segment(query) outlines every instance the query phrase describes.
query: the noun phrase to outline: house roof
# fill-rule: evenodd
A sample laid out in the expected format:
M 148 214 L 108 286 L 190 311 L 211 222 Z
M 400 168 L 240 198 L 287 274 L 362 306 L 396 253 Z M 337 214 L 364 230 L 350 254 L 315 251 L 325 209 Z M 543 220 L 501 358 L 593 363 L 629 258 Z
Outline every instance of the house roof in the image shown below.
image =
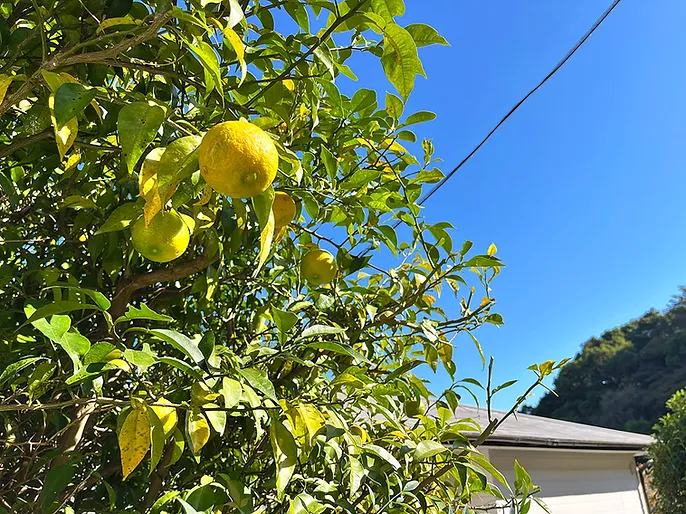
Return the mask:
M 645 449 L 653 440 L 650 436 L 537 416 L 524 414 L 515 414 L 506 419 L 500 427 L 486 440 L 485 444 L 497 446 L 514 446 L 545 447 L 596 449 L 638 451 Z M 456 419 L 470 418 L 475 420 L 483 430 L 489 423 L 487 409 L 460 405 L 455 414 Z M 492 417 L 501 419 L 506 413 L 505 412 L 492 410 Z M 478 433 L 474 433 L 470 436 L 477 437 Z

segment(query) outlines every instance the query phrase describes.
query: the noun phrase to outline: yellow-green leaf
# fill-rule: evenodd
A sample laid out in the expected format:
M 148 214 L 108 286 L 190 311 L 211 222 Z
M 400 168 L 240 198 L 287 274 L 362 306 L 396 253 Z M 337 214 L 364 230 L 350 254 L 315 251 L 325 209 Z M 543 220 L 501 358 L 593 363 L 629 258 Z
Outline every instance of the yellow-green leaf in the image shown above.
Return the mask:
M 115 209 L 105 222 L 99 229 L 96 234 L 118 231 L 126 228 L 141 215 L 141 208 L 134 202 L 128 202 Z
M 169 199 L 173 193 L 172 188 L 168 186 L 158 187 L 158 170 L 160 165 L 160 161 L 166 149 L 164 148 L 153 148 L 146 156 L 139 174 L 139 191 L 140 195 L 145 201 L 144 214 L 146 225 L 149 224 L 153 217 L 162 210 L 163 206 Z
M 487 251 L 487 255 L 490 256 L 492 256 L 496 254 L 497 250 L 497 248 L 495 244 L 493 242 L 489 247 Z
M 241 69 L 241 78 L 239 86 L 243 83 L 247 74 L 247 64 L 245 58 L 245 47 L 243 42 L 232 28 L 227 27 L 223 30 L 223 34 L 231 45 L 235 52 Z
M 371 0 L 371 7 L 372 11 L 381 16 L 388 21 L 393 21 L 393 17 L 397 16 L 401 16 L 405 13 L 405 8 L 403 0 Z
M 202 413 L 194 410 L 188 413 L 187 420 L 187 430 L 193 453 L 197 454 L 208 441 L 210 434 L 210 427 L 208 421 Z
M 182 433 L 178 427 L 173 431 L 173 446 L 172 455 L 169 464 L 170 466 L 179 460 L 182 455 L 185 448 L 185 441 Z
M 298 409 L 306 427 L 309 437 L 310 443 L 314 437 L 324 425 L 325 421 L 323 416 L 315 406 L 310 404 L 300 404 Z
M 297 449 L 295 441 L 292 435 L 280 420 L 274 417 L 270 425 L 270 440 L 276 464 L 276 482 L 277 496 L 280 500 L 284 498 L 286 488 L 291 479 L 297 463 Z
M 273 242 L 275 229 L 275 221 L 272 207 L 275 194 L 271 186 L 259 196 L 253 197 L 252 202 L 257 216 L 261 231 L 260 236 L 260 249 L 258 257 L 258 264 L 252 276 L 257 276 L 260 270 L 266 261 L 270 251 Z
M 374 24 L 375 29 L 384 35 L 383 46 L 384 46 L 381 60 L 386 76 L 401 95 L 405 101 L 414 87 L 415 78 L 417 74 L 426 76 L 418 56 L 417 45 L 408 31 L 391 21 L 387 20 L 372 12 L 363 15 Z
M 143 459 L 151 446 L 150 431 L 150 424 L 148 418 L 146 407 L 137 407 L 130 410 L 121 428 L 118 438 L 120 451 L 122 471 L 124 480 L 133 472 Z
M 134 19 L 127 15 L 128 16 L 120 17 L 109 18 L 101 22 L 96 31 L 96 35 L 102 32 L 106 29 L 110 27 L 124 25 L 135 25 L 140 24 L 140 20 Z
M 164 450 L 166 438 L 163 425 L 156 412 L 149 408 L 148 408 L 147 413 L 150 426 L 150 439 L 151 443 L 150 450 L 150 459 L 149 474 L 153 473 L 157 467 L 162 457 Z
M 9 86 L 13 80 L 14 77 L 5 75 L 0 75 L 0 104 L 3 102 L 6 95 L 7 90 Z
M 175 407 L 167 407 L 159 404 L 169 405 L 172 403 L 164 398 L 160 398 L 154 403 L 158 404 L 150 407 L 154 412 L 156 414 L 162 425 L 165 437 L 168 437 L 174 430 L 178 422 L 177 412 Z
M 67 152 L 72 146 L 78 133 L 78 123 L 76 118 L 73 118 L 65 124 L 61 126 L 58 125 L 55 117 L 54 108 L 54 102 L 55 98 L 53 94 L 49 98 L 49 104 L 52 124 L 54 128 L 56 142 L 61 159 L 63 159 Z

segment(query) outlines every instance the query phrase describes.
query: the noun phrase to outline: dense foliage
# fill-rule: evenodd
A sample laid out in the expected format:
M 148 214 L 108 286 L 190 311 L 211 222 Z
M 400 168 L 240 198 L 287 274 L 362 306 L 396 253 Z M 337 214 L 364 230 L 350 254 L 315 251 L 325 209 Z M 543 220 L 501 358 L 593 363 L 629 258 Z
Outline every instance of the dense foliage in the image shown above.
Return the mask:
M 536 407 L 524 409 L 533 414 L 650 434 L 653 427 L 665 412 L 665 403 L 675 392 L 686 384 L 686 289 L 682 288 L 681 292 L 664 312 L 652 310 L 635 320 L 591 339 L 584 344 L 582 350 L 560 373 L 556 379 L 554 389 L 556 394 L 547 393 Z
M 651 446 L 649 452 L 651 458 L 650 469 L 650 482 L 657 492 L 656 497 L 657 512 L 664 514 L 679 512 L 686 512 L 686 390 L 682 389 L 669 399 L 666 405 L 670 412 L 661 418 L 655 429 L 655 441 Z
M 525 473 L 510 487 L 477 449 L 502 420 L 493 419 L 486 428 L 453 417 L 462 390 L 481 385 L 458 374 L 460 355 L 451 345 L 455 334 L 471 333 L 484 323 L 501 324 L 489 284 L 502 269 L 494 246 L 478 253 L 469 241 L 453 244 L 449 223 L 426 224 L 417 203 L 424 185 L 441 180 L 430 140 L 418 141 L 410 126 L 435 118 L 431 112 L 403 113 L 417 74 L 424 74 L 416 48 L 446 42 L 431 26 L 402 26 L 403 0 L 315 0 L 192 2 L 109 0 L 16 0 L 0 4 L 0 337 L 0 508 L 10 512 L 211 512 L 317 514 L 328 512 L 466 512 L 474 494 L 483 493 L 525 513 L 535 490 Z M 261 195 L 246 199 L 221 196 L 206 185 L 198 169 L 198 148 L 206 131 L 218 123 L 242 118 L 270 133 L 280 154 L 277 180 Z M 191 234 L 190 245 L 176 244 L 181 256 L 164 265 L 150 262 L 133 249 L 130 230 L 140 219 L 150 222 L 162 211 L 179 213 Z M 363 51 L 377 57 L 397 95 L 360 88 L 351 96 L 342 95 L 336 83 L 355 78 L 351 57 Z M 329 283 L 305 282 L 298 263 L 316 245 L 335 254 L 338 275 Z M 421 365 L 445 368 L 455 382 L 436 396 L 411 371 Z M 297 201 L 296 221 L 277 232 L 272 209 L 275 188 Z M 458 312 L 445 312 L 437 299 L 451 293 L 460 300 Z M 549 362 L 534 367 L 533 387 L 557 365 Z M 374 258 L 382 250 L 394 266 L 380 268 Z M 424 154 L 415 158 L 405 146 Z

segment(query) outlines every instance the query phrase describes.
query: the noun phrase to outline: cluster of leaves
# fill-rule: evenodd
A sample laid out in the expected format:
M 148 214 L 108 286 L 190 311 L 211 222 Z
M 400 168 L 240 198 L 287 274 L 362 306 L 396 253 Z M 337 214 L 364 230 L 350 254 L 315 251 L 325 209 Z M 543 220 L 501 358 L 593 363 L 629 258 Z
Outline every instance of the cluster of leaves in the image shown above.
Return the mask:
M 502 266 L 493 248 L 476 256 L 469 241 L 454 247 L 448 222 L 429 225 L 419 215 L 422 186 L 441 180 L 429 139 L 422 142 L 423 158 L 417 159 L 403 146 L 417 143 L 411 125 L 433 119 L 432 112 L 404 114 L 404 103 L 422 69 L 416 48 L 446 42 L 427 25 L 400 26 L 403 0 L 191 1 L 180 7 L 167 1 L 95 0 L 16 1 L 0 3 L 0 182 L 2 207 L 0 257 L 0 407 L 0 508 L 12 512 L 215 512 L 317 514 L 327 512 L 468 512 L 473 494 L 484 494 L 526 512 L 534 486 L 523 480 L 513 490 L 477 449 L 502 420 L 480 427 L 470 420 L 454 419 L 460 391 L 476 380 L 458 381 L 453 336 L 471 332 L 485 323 L 500 324 L 489 285 Z M 277 241 L 265 236 L 274 190 L 248 201 L 219 196 L 206 186 L 198 170 L 197 149 L 205 131 L 219 122 L 245 118 L 273 135 L 281 159 L 275 187 L 298 201 L 297 219 Z M 193 235 L 184 257 L 165 265 L 147 262 L 131 246 L 130 224 L 171 208 L 182 214 Z M 399 96 L 388 92 L 382 105 L 375 91 L 360 88 L 350 98 L 337 89 L 337 78 L 355 79 L 349 60 L 357 51 L 376 55 Z M 333 284 L 313 288 L 302 282 L 297 262 L 313 244 L 335 252 L 340 277 Z M 455 383 L 437 397 L 411 371 L 419 366 L 444 367 Z M 460 298 L 460 312 L 446 313 L 436 302 L 444 290 Z M 380 249 L 395 257 L 393 269 L 383 269 L 369 261 Z M 536 384 L 554 368 L 548 364 L 537 368 Z
M 584 344 L 582 350 L 560 373 L 555 382 L 555 394 L 547 393 L 536 407 L 524 410 L 538 415 L 649 434 L 657 421 L 666 412 L 665 402 L 686 383 L 686 292 L 684 288 L 663 313 L 653 309 L 636 320 L 591 339 Z
M 655 442 L 650 446 L 649 454 L 651 459 L 649 476 L 651 485 L 656 489 L 656 511 L 662 514 L 677 512 L 683 512 L 686 508 L 686 390 L 682 389 L 674 394 L 668 401 L 666 405 L 670 412 L 663 416 L 655 427 Z

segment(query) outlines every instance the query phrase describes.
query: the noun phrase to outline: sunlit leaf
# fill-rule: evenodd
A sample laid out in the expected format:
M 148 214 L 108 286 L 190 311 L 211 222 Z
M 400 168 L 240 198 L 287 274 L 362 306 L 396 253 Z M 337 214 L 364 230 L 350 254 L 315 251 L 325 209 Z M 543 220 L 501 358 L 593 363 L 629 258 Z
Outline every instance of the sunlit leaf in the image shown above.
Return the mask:
M 124 421 L 118 436 L 122 471 L 124 480 L 136 469 L 147 453 L 151 444 L 150 431 L 151 427 L 148 418 L 147 409 L 143 406 L 137 406 L 130 410 Z
M 293 475 L 297 461 L 297 447 L 294 438 L 285 426 L 276 418 L 272 418 L 269 431 L 270 440 L 276 464 L 276 489 L 278 498 L 281 499 L 285 496 L 285 490 Z
M 147 147 L 154 139 L 165 117 L 165 109 L 153 102 L 135 102 L 125 106 L 120 110 L 117 121 L 117 125 L 120 143 L 122 148 L 122 155 L 130 173 L 133 172 L 135 166 Z
M 210 433 L 210 428 L 207 420 L 201 412 L 193 410 L 188 412 L 187 417 L 187 432 L 191 446 L 192 452 L 197 454 L 205 445 L 209 441 Z

